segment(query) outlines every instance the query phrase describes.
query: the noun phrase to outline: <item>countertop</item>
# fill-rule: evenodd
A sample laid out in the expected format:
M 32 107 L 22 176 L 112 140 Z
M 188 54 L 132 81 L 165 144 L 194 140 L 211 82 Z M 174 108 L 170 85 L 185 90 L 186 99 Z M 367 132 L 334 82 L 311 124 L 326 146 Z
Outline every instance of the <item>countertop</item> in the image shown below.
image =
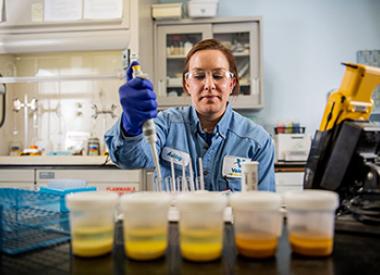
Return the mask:
M 304 172 L 306 164 L 306 162 L 293 162 L 277 161 L 279 162 L 275 162 L 275 172 Z
M 51 166 L 58 165 L 102 165 L 106 164 L 109 165 L 114 165 L 110 159 L 106 156 L 0 156 L 0 166 L 8 165 L 23 166 L 40 166 L 47 165 Z M 307 163 L 304 162 L 275 162 L 275 169 L 282 168 L 299 168 L 303 169 Z
M 114 165 L 107 156 L 0 156 L 0 166 L 4 165 L 9 166 L 7 165 L 24 166 L 36 166 L 47 165 L 51 166 L 58 165 L 103 165 L 105 164 L 110 165 Z
M 369 235 L 359 235 L 336 233 L 334 244 L 334 251 L 332 256 L 325 258 L 305 258 L 292 254 L 287 239 L 287 234 L 285 228 L 280 241 L 276 256 L 266 260 L 255 260 L 237 256 L 233 236 L 233 227 L 230 223 L 226 223 L 225 230 L 223 255 L 220 260 L 207 263 L 195 263 L 187 261 L 181 258 L 178 241 L 178 223 L 170 223 L 169 232 L 170 232 L 169 245 L 165 257 L 154 261 L 142 262 L 129 260 L 124 254 L 121 225 L 119 222 L 116 232 L 116 244 L 112 253 L 102 257 L 88 259 L 75 257 L 70 254 L 70 244 L 68 243 L 14 257 L 1 255 L 0 273 L 4 275 L 9 274 L 150 274 L 204 274 L 208 275 L 219 274 L 293 274 L 308 275 L 359 274 L 363 275 L 370 274 L 378 274 L 380 267 L 380 243 L 377 237 Z

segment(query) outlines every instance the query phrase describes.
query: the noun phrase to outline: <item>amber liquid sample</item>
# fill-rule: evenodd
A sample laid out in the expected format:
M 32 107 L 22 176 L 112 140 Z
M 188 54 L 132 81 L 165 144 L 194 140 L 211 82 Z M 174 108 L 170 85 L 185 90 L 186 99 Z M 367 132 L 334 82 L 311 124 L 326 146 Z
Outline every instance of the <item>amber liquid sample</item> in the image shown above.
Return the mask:
M 289 236 L 289 241 L 293 252 L 297 253 L 301 255 L 310 256 L 328 256 L 332 254 L 333 248 L 333 238 L 331 237 L 315 236 L 307 234 L 303 234 L 291 233 Z
M 276 254 L 277 244 L 278 241 L 276 236 L 271 234 L 267 234 L 251 232 L 252 233 L 237 233 L 235 237 L 236 246 L 239 253 L 244 256 L 254 258 L 265 258 L 272 257 Z

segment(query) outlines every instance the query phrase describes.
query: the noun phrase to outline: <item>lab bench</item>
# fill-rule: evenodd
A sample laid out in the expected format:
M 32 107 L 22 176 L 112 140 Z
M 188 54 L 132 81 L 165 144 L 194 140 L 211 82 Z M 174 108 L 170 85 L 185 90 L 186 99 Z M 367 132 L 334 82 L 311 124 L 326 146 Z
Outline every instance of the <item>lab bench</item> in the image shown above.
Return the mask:
M 127 170 L 120 169 L 112 163 L 108 162 L 106 157 L 0 157 L 0 187 L 8 187 L 25 188 L 35 190 L 42 186 L 47 185 L 48 181 L 52 179 L 65 179 L 65 178 L 86 180 L 89 185 L 95 186 L 100 190 L 111 190 L 123 192 L 134 191 L 150 190 L 154 171 L 145 169 Z M 305 162 L 276 162 L 275 165 L 277 192 L 281 193 L 292 190 L 302 190 L 303 186 L 303 174 Z
M 226 222 L 225 229 L 223 254 L 221 259 L 206 263 L 194 263 L 181 258 L 179 244 L 178 224 L 174 222 L 169 223 L 169 245 L 165 256 L 157 260 L 145 262 L 134 261 L 127 258 L 124 253 L 122 230 L 122 225 L 119 221 L 116 227 L 114 248 L 112 254 L 95 258 L 82 258 L 71 255 L 70 250 L 70 243 L 67 243 L 17 256 L 10 256 L 2 254 L 0 260 L 0 274 L 101 274 L 205 274 L 209 275 L 216 274 L 309 274 L 327 275 L 340 274 L 377 274 L 380 267 L 380 243 L 377 237 L 370 235 L 361 235 L 345 234 L 340 232 L 336 233 L 334 243 L 334 251 L 332 256 L 323 258 L 306 258 L 292 254 L 287 239 L 287 232 L 285 227 L 280 239 L 276 257 L 264 260 L 256 260 L 242 257 L 237 254 L 233 234 L 233 225 Z
M 275 172 L 302 172 L 303 174 L 306 164 L 306 162 L 293 162 L 277 161 L 279 162 L 275 162 Z

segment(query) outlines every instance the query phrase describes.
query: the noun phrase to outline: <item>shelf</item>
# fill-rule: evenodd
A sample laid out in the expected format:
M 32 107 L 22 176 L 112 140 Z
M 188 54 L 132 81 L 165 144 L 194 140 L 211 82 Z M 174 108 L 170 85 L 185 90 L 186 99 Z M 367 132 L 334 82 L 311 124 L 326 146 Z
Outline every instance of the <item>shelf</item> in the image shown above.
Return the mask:
M 251 55 L 249 53 L 241 52 L 233 52 L 233 56 L 238 57 L 248 57 Z
M 249 80 L 249 79 L 242 78 L 244 79 L 239 79 L 239 85 L 242 86 L 249 86 L 251 84 Z
M 108 74 L 100 75 L 96 74 L 90 75 L 92 74 L 80 75 L 67 75 L 41 76 L 19 77 L 0 77 L 0 83 L 4 84 L 25 83 L 43 82 L 56 81 L 71 81 L 94 80 L 99 80 L 116 79 L 120 79 L 120 80 L 124 78 L 124 73 L 120 72 L 121 73 L 112 74 Z
M 169 55 L 168 54 L 167 59 L 185 59 L 186 57 L 186 55 Z
M 180 78 L 168 78 L 167 81 L 167 87 L 182 87 L 182 77 L 178 77 Z
M 0 156 L 0 167 L 4 165 L 8 166 L 11 165 L 102 165 L 106 163 L 107 156 Z M 108 165 L 112 164 L 111 160 L 110 162 L 107 162 Z

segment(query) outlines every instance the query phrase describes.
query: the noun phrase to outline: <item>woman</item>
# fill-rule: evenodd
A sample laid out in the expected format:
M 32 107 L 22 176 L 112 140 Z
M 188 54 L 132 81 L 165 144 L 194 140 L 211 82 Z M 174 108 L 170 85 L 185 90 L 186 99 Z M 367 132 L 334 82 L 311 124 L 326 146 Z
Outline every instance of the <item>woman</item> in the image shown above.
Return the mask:
M 228 101 L 230 95 L 237 95 L 239 91 L 239 84 L 236 65 L 232 53 L 219 42 L 213 39 L 209 39 L 198 42 L 187 54 L 183 76 L 183 89 L 191 96 L 192 106 L 177 108 L 171 108 L 157 114 L 156 96 L 151 83 L 147 80 L 139 78 L 132 79 L 132 72 L 130 68 L 127 73 L 129 81 L 120 88 L 119 92 L 123 113 L 121 119 L 106 133 L 105 138 L 112 161 L 122 168 L 150 168 L 154 167 L 149 145 L 142 135 L 142 125 L 148 119 L 155 118 L 157 137 L 157 148 L 159 156 L 162 175 L 164 180 L 171 177 L 171 164 L 175 163 L 175 175 L 182 175 L 182 165 L 185 164 L 188 177 L 190 167 L 194 167 L 196 177 L 199 170 L 197 163 L 198 158 L 202 158 L 205 186 L 206 190 L 219 191 L 228 190 L 237 191 L 241 190 L 241 163 L 248 160 L 254 160 L 259 162 L 258 175 L 259 180 L 258 184 L 259 190 L 275 191 L 274 170 L 274 150 L 271 137 L 263 128 L 233 111 Z

